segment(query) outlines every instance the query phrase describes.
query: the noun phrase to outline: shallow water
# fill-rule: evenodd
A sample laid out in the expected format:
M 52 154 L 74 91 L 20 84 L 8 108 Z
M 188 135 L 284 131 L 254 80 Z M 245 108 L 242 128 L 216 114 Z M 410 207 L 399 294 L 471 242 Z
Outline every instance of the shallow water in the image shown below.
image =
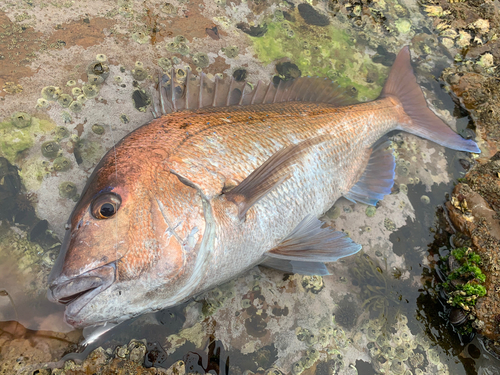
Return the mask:
M 153 118 L 149 109 L 138 110 L 149 100 L 136 92 L 152 92 L 154 71 L 169 59 L 175 68 L 201 70 L 207 74 L 242 75 L 245 69 L 248 82 L 269 81 L 274 76 L 317 75 L 335 79 L 360 100 L 375 99 L 399 48 L 410 43 L 416 73 L 427 97 L 441 117 L 461 134 L 468 135 L 468 117 L 457 118 L 453 102 L 434 79 L 451 62 L 452 53 L 439 43 L 430 20 L 421 13 L 416 2 L 374 2 L 367 6 L 375 17 L 363 17 L 358 3 L 346 7 L 344 2 L 312 3 L 323 15 L 299 12 L 299 3 L 254 1 L 124 2 L 89 1 L 82 3 L 55 1 L 4 2 L 0 6 L 0 84 L 4 90 L 0 95 L 0 154 L 20 171 L 3 162 L 0 191 L 0 322 L 0 341 L 22 346 L 22 339 L 38 335 L 67 345 L 76 342 L 79 335 L 62 321 L 62 308 L 45 300 L 47 275 L 58 251 L 65 223 L 95 164 L 118 139 Z M 452 374 L 498 373 L 499 365 L 485 350 L 477 339 L 464 347 L 441 315 L 442 308 L 436 300 L 432 268 L 446 245 L 446 235 L 434 237 L 442 231 L 435 208 L 443 204 L 456 179 L 464 175 L 459 159 L 470 159 L 470 155 L 449 150 L 406 134 L 390 134 L 398 157 L 395 189 L 375 210 L 340 199 L 324 218 L 325 222 L 346 232 L 363 247 L 363 253 L 328 265 L 331 276 L 311 278 L 258 268 L 186 304 L 122 324 L 97 338 L 85 331 L 87 345 L 82 354 L 69 354 L 64 358 L 82 358 L 94 348 L 129 344 L 130 339 L 146 339 L 152 345 L 148 357 L 156 365 L 168 367 L 180 359 L 197 372 L 236 373 L 274 368 L 286 373 L 319 373 L 328 372 L 369 374 L 383 370 L 390 373 L 418 372 Z M 109 67 L 109 76 L 98 88 L 68 108 L 64 102 L 38 100 L 54 85 L 76 102 L 81 90 L 90 79 L 87 68 L 98 60 Z M 65 346 L 47 345 L 53 355 L 28 358 L 10 367 L 9 361 L 17 360 L 4 354 L 3 372 L 40 362 L 54 362 L 61 359 Z M 384 361 L 377 349 L 400 346 L 412 343 L 401 356 Z M 10 117 L 19 110 L 32 116 L 29 127 L 16 128 Z M 41 149 L 55 139 L 61 148 L 52 155 Z M 63 170 L 55 156 L 65 157 L 70 169 Z M 73 189 L 61 190 L 61 183 L 72 182 Z M 275 63 L 290 61 L 296 66 Z M 367 285 L 380 287 L 371 292 Z

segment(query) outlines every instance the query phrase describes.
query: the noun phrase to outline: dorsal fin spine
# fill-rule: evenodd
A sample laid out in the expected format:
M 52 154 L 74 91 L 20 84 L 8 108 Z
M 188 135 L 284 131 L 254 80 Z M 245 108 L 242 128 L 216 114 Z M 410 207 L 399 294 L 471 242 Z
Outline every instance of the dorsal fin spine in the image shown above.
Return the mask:
M 266 102 L 268 94 L 270 91 L 272 84 L 269 84 L 265 93 L 262 103 L 265 104 L 266 104 Z
M 202 97 L 203 89 L 203 82 L 205 75 L 203 72 L 200 77 L 200 88 L 198 96 L 198 109 L 202 108 L 203 100 L 203 95 Z
M 247 83 L 248 82 L 244 81 L 243 88 L 241 92 L 241 97 L 239 102 L 238 105 L 242 105 L 243 101 L 245 97 L 245 91 Z
M 188 109 L 190 109 L 189 104 L 189 91 L 191 74 L 191 70 L 189 69 L 187 69 L 186 79 L 185 86 L 185 102 L 186 100 L 185 107 Z
M 216 74 L 215 79 L 215 83 L 214 96 L 212 102 L 212 106 L 214 107 L 216 106 L 216 102 L 218 95 L 219 78 Z
M 274 95 L 272 103 L 276 103 L 277 98 L 279 91 L 280 93 L 280 89 L 282 86 L 282 82 L 284 81 L 280 80 L 278 84 L 278 86 Z
M 234 80 L 233 76 L 232 78 L 231 76 L 229 88 L 226 99 L 226 106 L 229 106 L 230 102 L 231 93 L 233 88 Z

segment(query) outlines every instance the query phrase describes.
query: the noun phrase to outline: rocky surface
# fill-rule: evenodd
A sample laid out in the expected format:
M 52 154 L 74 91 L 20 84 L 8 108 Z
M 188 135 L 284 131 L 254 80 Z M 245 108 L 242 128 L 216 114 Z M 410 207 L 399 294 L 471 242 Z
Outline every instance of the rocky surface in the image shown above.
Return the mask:
M 21 320 L 28 328 L 63 331 L 61 311 L 46 310 L 43 304 L 47 274 L 71 210 L 95 164 L 118 139 L 151 119 L 151 93 L 157 70 L 181 69 L 233 77 L 238 80 L 273 82 L 311 74 L 336 80 L 360 101 L 376 98 L 399 48 L 410 43 L 417 75 L 432 106 L 444 120 L 464 135 L 469 137 L 467 110 L 471 113 L 478 133 L 485 141 L 480 145 L 486 158 L 494 155 L 497 149 L 496 105 L 498 52 L 496 37 L 498 20 L 494 2 L 428 3 L 421 8 L 415 1 L 351 1 L 301 2 L 200 0 L 184 1 L 89 1 L 85 2 L 29 0 L 25 2 L 7 1 L 0 3 L 0 88 L 0 170 L 0 215 L 0 251 L 1 266 L 7 258 L 11 275 L 1 278 L 0 320 Z M 153 315 L 137 322 L 134 338 L 153 336 L 162 353 L 149 347 L 150 342 L 118 338 L 113 343 L 119 347 L 97 349 L 83 362 L 57 363 L 65 351 L 73 351 L 75 336 L 52 343 L 52 333 L 33 336 L 0 335 L 2 370 L 62 374 L 107 373 L 145 373 L 219 372 L 226 364 L 233 373 L 292 374 L 373 372 L 454 373 L 456 364 L 447 360 L 448 351 L 429 338 L 413 316 L 422 274 L 429 265 L 427 245 L 435 205 L 441 204 L 457 169 L 441 146 L 404 134 L 391 137 L 397 161 L 395 190 L 375 208 L 340 200 L 323 218 L 327 224 L 343 230 L 364 247 L 364 254 L 328 266 L 333 275 L 323 278 L 284 274 L 259 268 L 185 306 L 180 323 Z M 492 206 L 494 175 L 485 173 L 491 179 L 476 191 Z M 458 104 L 456 110 L 435 79 L 446 66 L 442 78 Z M 458 159 L 474 164 L 464 153 L 456 153 Z M 34 354 L 17 361 L 28 350 Z M 479 215 L 490 213 L 475 207 Z M 495 327 L 484 320 L 487 330 Z
M 479 332 L 496 343 L 491 346 L 498 351 L 500 334 L 500 279 L 500 210 L 500 156 L 498 152 L 500 148 L 499 106 L 500 52 L 498 36 L 500 31 L 500 15 L 497 3 L 486 1 L 448 2 L 430 0 L 424 6 L 425 11 L 435 19 L 434 24 L 440 35 L 440 42 L 447 46 L 456 63 L 444 70 L 441 77 L 447 90 L 453 95 L 460 111 L 465 111 L 471 115 L 473 126 L 482 141 L 480 146 L 482 153 L 475 163 L 465 162 L 466 167 L 471 169 L 454 189 L 447 206 L 450 218 L 458 231 L 466 235 L 466 241 L 470 238 L 472 249 L 481 255 L 483 262 L 482 268 L 486 276 L 487 296 L 478 300 L 475 311 L 479 322 L 475 325 Z
M 471 248 L 482 256 L 482 269 L 486 276 L 487 295 L 479 299 L 476 305 L 475 313 L 480 322 L 476 326 L 479 332 L 491 340 L 498 341 L 500 337 L 500 209 L 500 152 L 486 162 L 481 162 L 465 176 L 464 180 L 455 187 L 450 201 L 446 203 L 451 221 L 459 231 L 467 235 L 471 240 Z

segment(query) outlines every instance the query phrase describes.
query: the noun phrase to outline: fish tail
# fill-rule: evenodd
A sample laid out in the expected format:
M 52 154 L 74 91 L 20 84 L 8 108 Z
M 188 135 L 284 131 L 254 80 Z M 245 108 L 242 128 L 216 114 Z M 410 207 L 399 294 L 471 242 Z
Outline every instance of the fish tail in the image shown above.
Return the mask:
M 446 147 L 457 150 L 477 153 L 481 152 L 476 143 L 472 140 L 465 139 L 456 133 L 429 109 L 420 86 L 418 85 L 410 63 L 410 56 L 409 47 L 405 46 L 398 54 L 385 85 L 379 98 L 386 98 L 388 97 L 397 98 L 402 105 L 406 116 L 400 122 L 398 129 L 403 130 L 416 135 L 435 142 Z

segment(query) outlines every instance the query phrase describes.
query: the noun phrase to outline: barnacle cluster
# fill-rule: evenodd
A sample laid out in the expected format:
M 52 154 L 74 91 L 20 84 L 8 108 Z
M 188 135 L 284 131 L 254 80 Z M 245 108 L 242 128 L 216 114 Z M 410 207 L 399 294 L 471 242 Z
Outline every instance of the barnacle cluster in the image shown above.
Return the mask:
M 417 335 L 413 335 L 407 325 L 408 321 L 407 317 L 401 314 L 394 320 L 389 331 L 381 319 L 375 319 L 367 320 L 363 325 L 363 330 L 366 334 L 368 352 L 372 360 L 374 367 L 378 373 L 398 374 L 402 375 L 411 373 L 416 374 L 420 374 L 431 373 L 444 375 L 449 373 L 447 364 L 442 363 L 437 349 L 431 348 L 431 342 L 421 332 Z
M 310 329 L 298 326 L 295 331 L 297 339 L 305 343 L 308 348 L 303 355 L 301 359 L 296 362 L 292 365 L 292 374 L 297 375 L 310 368 L 315 364 L 319 365 L 327 363 L 330 370 L 334 370 L 333 374 L 339 374 L 346 370 L 349 366 L 345 363 L 343 352 L 353 343 L 352 339 L 348 338 L 344 330 L 336 325 L 335 317 L 333 317 L 331 323 L 322 325 L 317 329 Z M 326 356 L 327 362 L 322 361 Z
M 305 290 L 310 292 L 314 294 L 318 294 L 324 287 L 324 282 L 322 277 L 317 275 L 309 276 L 305 275 L 307 276 L 303 276 L 302 281 L 302 286 Z
M 201 298 L 203 301 L 202 311 L 205 316 L 209 316 L 214 314 L 217 310 L 223 306 L 226 301 L 230 300 L 235 297 L 234 286 L 234 282 L 231 282 L 212 289 L 201 296 Z
M 184 56 L 188 54 L 189 54 L 190 50 L 187 39 L 182 35 L 177 35 L 174 39 L 166 44 L 165 48 L 170 52 L 178 53 Z

